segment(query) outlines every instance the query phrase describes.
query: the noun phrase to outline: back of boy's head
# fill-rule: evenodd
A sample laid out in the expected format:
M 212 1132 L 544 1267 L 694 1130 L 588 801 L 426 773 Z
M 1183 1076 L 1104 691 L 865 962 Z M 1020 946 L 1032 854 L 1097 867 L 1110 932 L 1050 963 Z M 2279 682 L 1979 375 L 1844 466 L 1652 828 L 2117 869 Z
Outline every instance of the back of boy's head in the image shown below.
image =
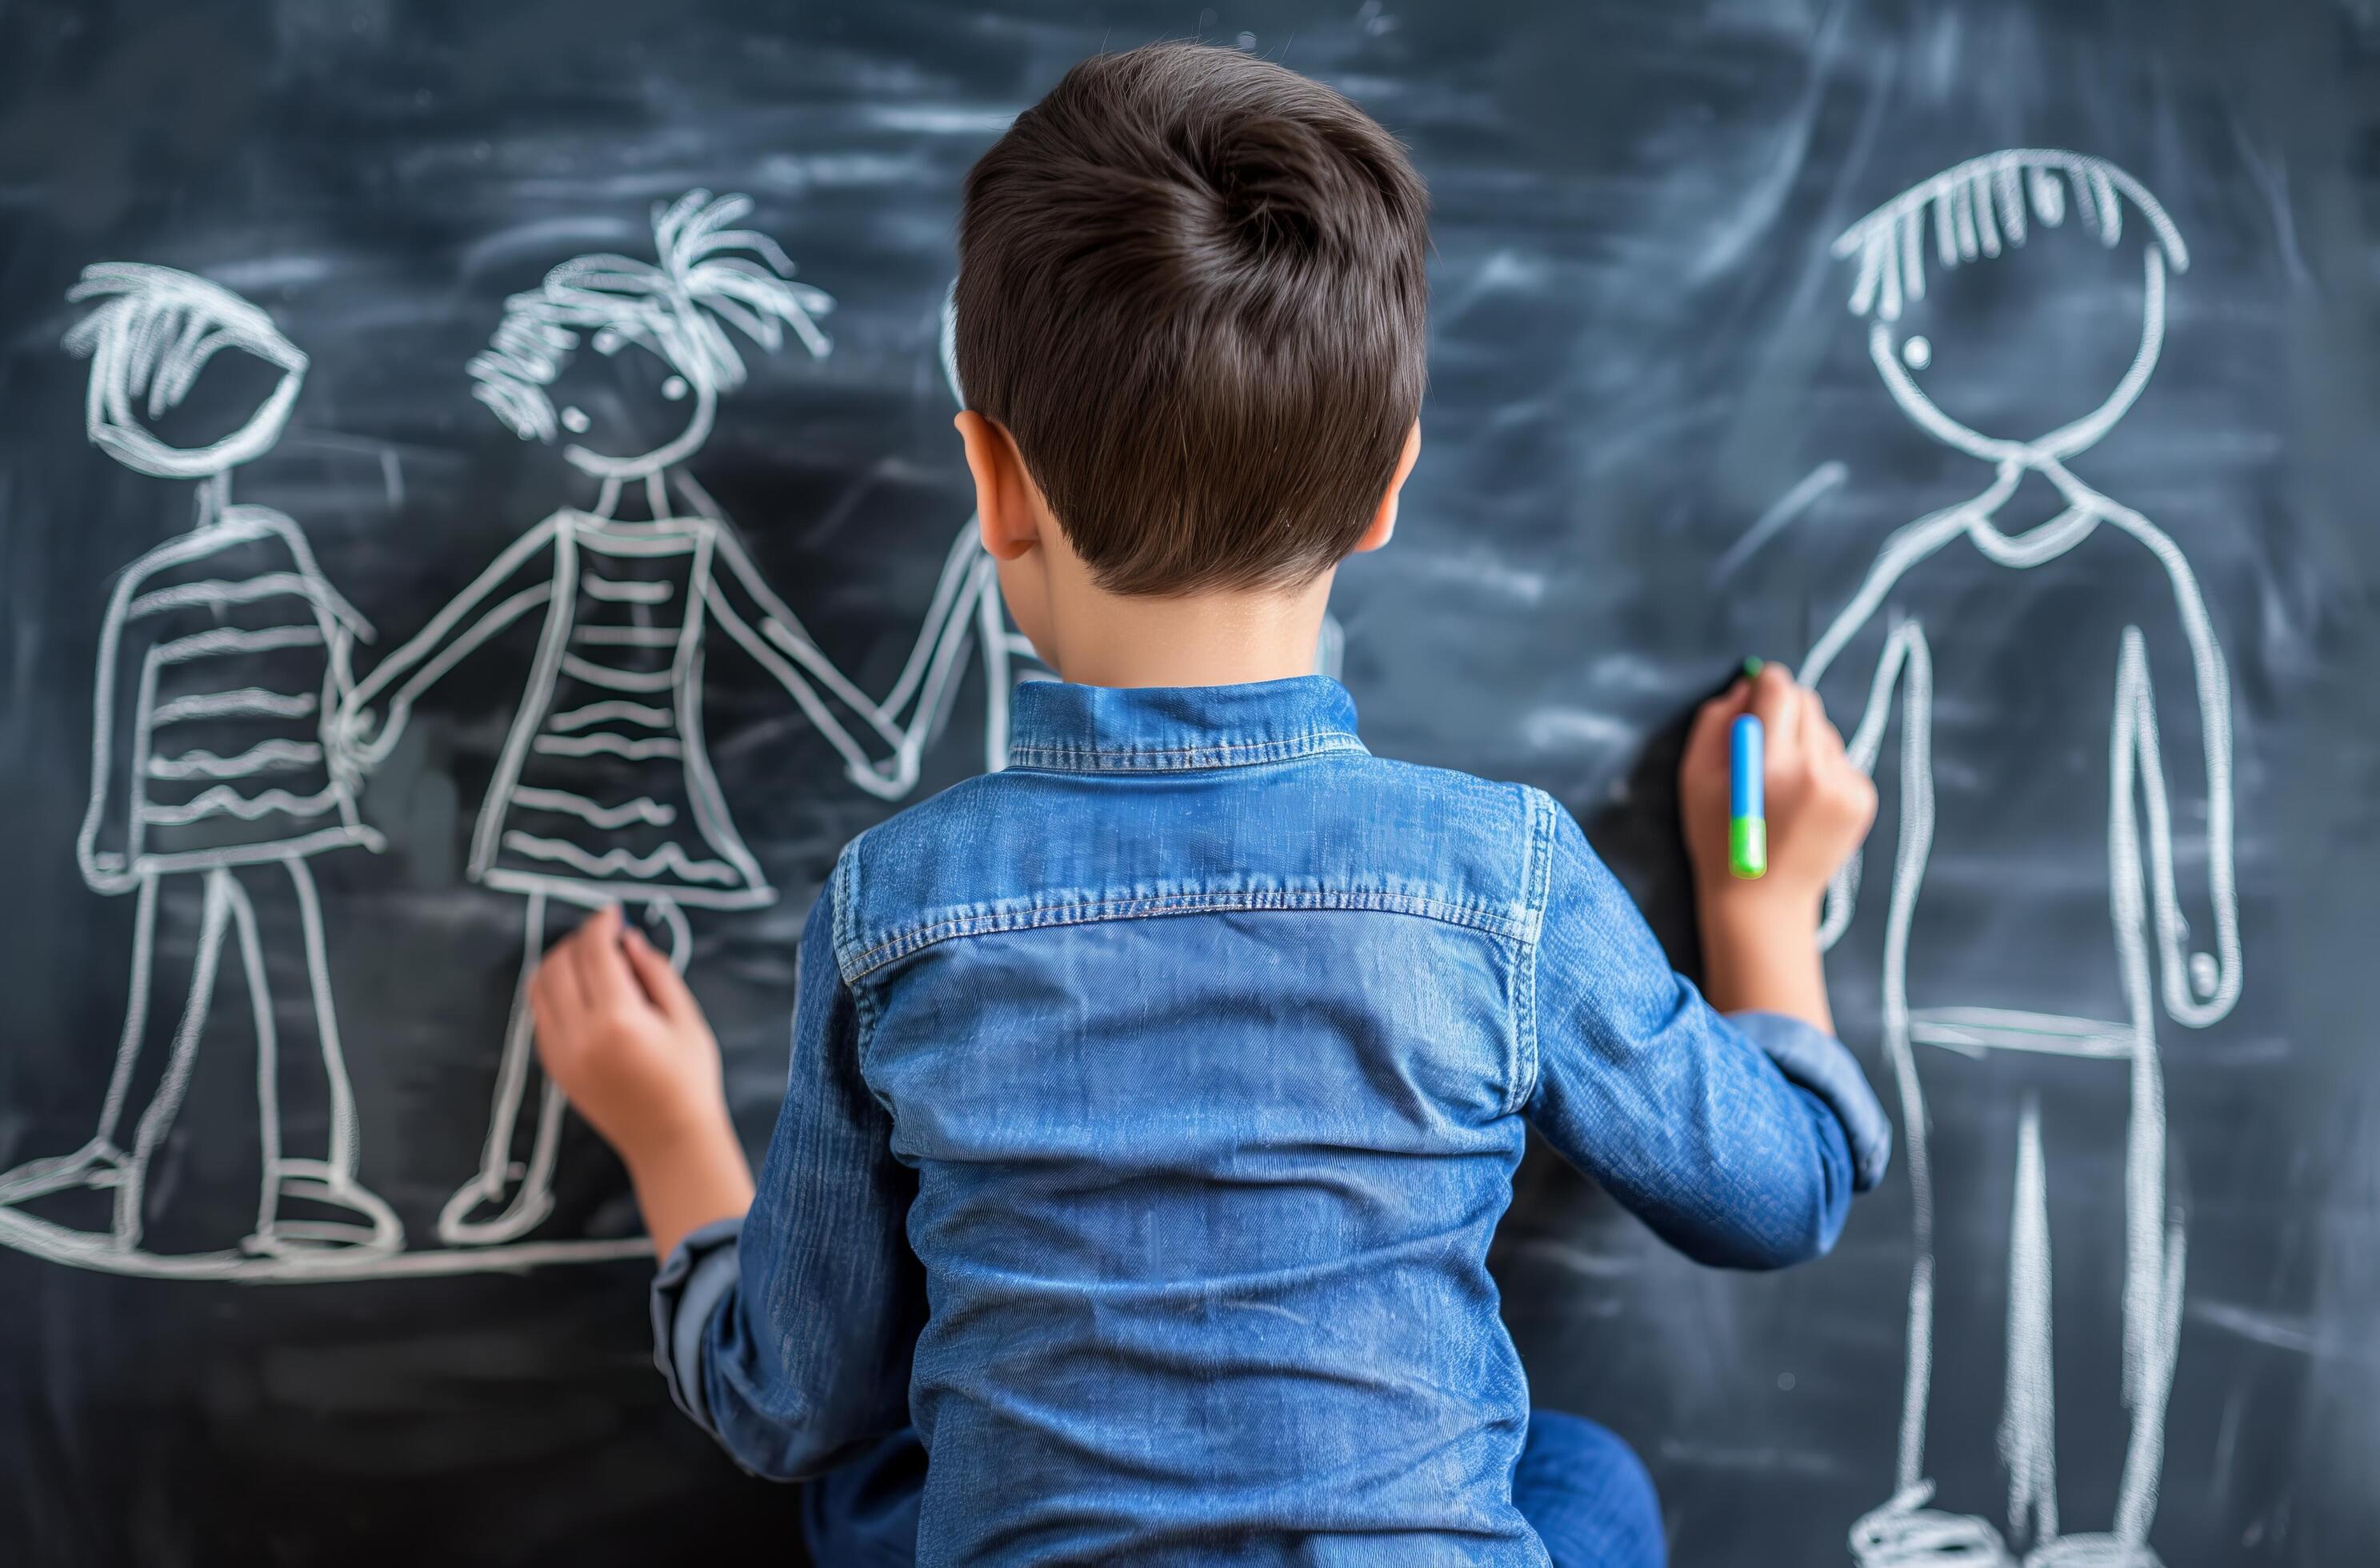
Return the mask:
M 1364 533 L 1392 479 L 1424 389 L 1427 191 L 1396 140 L 1340 93 L 1239 51 L 1171 43 L 1085 60 L 1015 123 L 973 168 L 965 191 L 955 303 L 955 359 L 967 407 L 1006 427 L 1072 546 L 1108 591 L 1146 595 L 1302 585 L 1346 556 Z

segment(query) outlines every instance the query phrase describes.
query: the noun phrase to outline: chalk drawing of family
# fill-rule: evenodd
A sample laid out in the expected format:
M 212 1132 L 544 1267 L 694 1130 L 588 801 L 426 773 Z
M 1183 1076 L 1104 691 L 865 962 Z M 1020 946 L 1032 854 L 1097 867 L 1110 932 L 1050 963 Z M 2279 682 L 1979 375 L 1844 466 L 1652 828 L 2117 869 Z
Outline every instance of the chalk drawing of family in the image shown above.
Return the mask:
M 261 310 L 210 280 L 160 266 L 92 265 L 68 298 L 100 302 L 66 340 L 91 362 L 87 409 L 91 440 L 136 472 L 199 481 L 195 528 L 132 563 L 115 585 L 99 648 L 91 798 L 78 855 L 92 891 L 138 900 L 126 1016 L 93 1136 L 79 1149 L 0 1173 L 0 1241 L 72 1265 L 174 1277 L 347 1278 L 625 1256 L 640 1242 L 524 1241 L 549 1213 L 564 1101 L 537 1071 L 529 1014 L 518 992 L 497 1061 L 480 1161 L 460 1180 L 435 1224 L 443 1251 L 409 1253 L 396 1216 L 365 1184 L 310 857 L 383 845 L 357 809 L 366 777 L 395 747 L 422 695 L 516 622 L 536 626 L 535 653 L 470 840 L 468 880 L 521 899 L 523 981 L 565 912 L 620 902 L 640 915 L 681 969 L 690 952 L 687 909 L 758 908 L 777 895 L 736 830 L 704 745 L 705 659 L 723 646 L 759 663 L 841 757 L 850 784 L 888 801 L 915 788 L 923 749 L 951 709 L 973 640 L 987 650 L 987 767 L 1003 765 L 1008 684 L 1032 673 L 970 517 L 954 537 L 911 654 L 888 697 L 870 699 L 821 652 L 698 483 L 682 470 L 747 371 L 736 338 L 771 352 L 790 339 L 817 358 L 831 351 L 818 320 L 832 307 L 768 236 L 735 226 L 751 203 L 697 190 L 654 211 L 655 260 L 581 255 L 509 300 L 489 346 L 468 365 L 474 395 L 522 439 L 565 440 L 563 457 L 597 485 L 590 507 L 565 506 L 527 530 L 417 634 L 358 678 L 352 656 L 373 630 L 325 578 L 295 520 L 230 500 L 230 472 L 275 445 L 309 364 Z M 174 1124 L 199 1053 L 224 1029 L 214 1001 L 230 958 L 257 1052 L 257 1124 L 263 1172 L 255 1226 L 232 1248 L 167 1255 L 144 1249 L 149 1168 Z M 225 349 L 261 359 L 280 379 L 239 430 L 200 447 L 174 447 L 153 427 Z M 645 356 L 670 439 L 652 445 L 551 395 L 565 369 L 586 356 Z M 271 933 L 293 924 L 303 950 L 305 1005 L 287 1007 L 273 991 Z M 107 1221 L 69 1226 L 40 1213 L 42 1199 L 97 1193 Z

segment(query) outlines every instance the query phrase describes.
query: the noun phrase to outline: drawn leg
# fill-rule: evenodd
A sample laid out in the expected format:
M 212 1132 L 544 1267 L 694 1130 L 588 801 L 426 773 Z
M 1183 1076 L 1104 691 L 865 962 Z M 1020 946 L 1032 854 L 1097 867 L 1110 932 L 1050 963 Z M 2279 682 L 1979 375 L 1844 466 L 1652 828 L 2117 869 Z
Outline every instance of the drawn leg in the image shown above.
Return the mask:
M 2030 1538 L 2037 1547 L 2058 1538 L 2056 1478 L 2051 1254 L 2038 1096 L 2028 1097 L 2020 1125 L 2010 1249 L 2004 1402 L 1998 1443 L 2009 1479 L 2009 1521 L 2011 1538 Z
M 1875 682 L 1877 694 L 1888 694 L 1896 678 L 1902 689 L 1899 834 L 1885 938 L 1880 1002 L 1886 1049 L 1899 1094 L 1905 1159 L 1912 1192 L 1912 1263 L 1908 1304 L 1906 1360 L 1894 1498 L 1853 1525 L 1849 1541 L 1860 1568 L 1897 1568 L 1912 1564 L 2005 1564 L 2010 1561 L 1999 1535 L 1985 1520 L 1929 1509 L 1936 1487 L 1924 1475 L 1935 1318 L 1935 1207 L 1930 1137 L 1924 1096 L 1912 1045 L 1907 966 L 1911 932 L 1931 849 L 1935 808 L 1931 766 L 1931 650 L 1919 623 L 1904 621 L 1891 631 Z
M 527 895 L 524 954 L 506 1034 L 480 1171 L 452 1196 L 441 1212 L 436 1234 L 450 1246 L 487 1245 L 515 1239 L 541 1221 L 552 1205 L 550 1189 L 522 1179 L 528 1173 L 512 1161 L 512 1145 L 533 1058 L 533 1023 L 528 1001 L 528 984 L 542 955 L 546 912 L 546 894 L 533 891 Z M 539 1140 L 543 1141 L 545 1128 L 553 1119 L 541 1119 Z M 516 1180 L 522 1184 L 516 1192 L 508 1193 Z
M 2141 1568 L 2159 1562 L 2145 1541 L 2154 1515 L 2163 1454 L 2165 1417 L 2178 1352 L 2186 1244 L 2178 1215 L 2167 1211 L 2164 1088 L 2155 1032 L 2145 861 L 2134 791 L 2161 784 L 2143 773 L 2160 766 L 2154 743 L 2154 698 L 2140 631 L 2128 626 L 2119 656 L 2111 728 L 2109 837 L 2110 912 L 2130 1021 L 2130 1093 L 2126 1149 L 2122 1395 L 2131 1419 L 2111 1535 L 2069 1536 L 2029 1560 L 2028 1568 L 2068 1562 Z
M 76 1186 L 114 1187 L 120 1181 L 128 1157 L 116 1143 L 118 1128 L 145 1039 L 148 1024 L 158 883 L 152 872 L 141 878 L 138 894 L 133 954 L 126 1014 L 111 1076 L 92 1138 L 75 1152 L 30 1161 L 0 1176 L 0 1204 L 22 1201 Z
M 229 924 L 235 890 L 229 871 L 218 867 L 204 873 L 201 925 L 192 976 L 164 1075 L 138 1124 L 134 1143 L 116 1183 L 113 1237 L 119 1249 L 137 1247 L 142 1233 L 146 1171 L 156 1148 L 167 1136 L 188 1084 L 198 1046 L 211 1007 L 222 945 Z
M 264 1176 L 257 1231 L 243 1246 L 251 1252 L 285 1256 L 333 1249 L 395 1250 L 402 1242 L 402 1227 L 389 1207 L 357 1180 L 357 1118 L 330 990 L 319 895 L 307 861 L 297 857 L 284 862 L 298 915 L 327 1112 L 326 1159 L 288 1157 L 280 1093 L 283 1058 L 252 909 L 243 887 L 233 914 L 243 945 L 259 1042 L 258 1088 Z M 283 1218 L 283 1202 L 295 1200 L 308 1218 Z M 260 881 L 279 881 L 269 869 L 259 869 Z

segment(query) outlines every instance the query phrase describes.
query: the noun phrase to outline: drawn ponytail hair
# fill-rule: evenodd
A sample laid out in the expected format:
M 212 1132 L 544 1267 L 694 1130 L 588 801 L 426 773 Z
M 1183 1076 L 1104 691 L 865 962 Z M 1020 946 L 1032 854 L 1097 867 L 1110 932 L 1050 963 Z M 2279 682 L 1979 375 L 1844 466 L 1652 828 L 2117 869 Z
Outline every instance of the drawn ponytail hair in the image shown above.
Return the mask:
M 581 255 L 553 268 L 537 289 L 511 297 L 489 346 L 467 364 L 478 397 L 523 439 L 554 440 L 559 426 L 546 390 L 583 344 L 607 355 L 633 343 L 660 356 L 698 394 L 716 395 L 744 384 L 747 368 L 727 326 L 771 352 L 779 348 L 788 327 L 813 357 L 825 357 L 832 344 L 816 321 L 834 307 L 830 295 L 793 280 L 795 266 L 775 241 L 759 232 L 728 226 L 752 211 L 750 198 L 696 189 L 652 212 L 658 265 L 615 254 Z

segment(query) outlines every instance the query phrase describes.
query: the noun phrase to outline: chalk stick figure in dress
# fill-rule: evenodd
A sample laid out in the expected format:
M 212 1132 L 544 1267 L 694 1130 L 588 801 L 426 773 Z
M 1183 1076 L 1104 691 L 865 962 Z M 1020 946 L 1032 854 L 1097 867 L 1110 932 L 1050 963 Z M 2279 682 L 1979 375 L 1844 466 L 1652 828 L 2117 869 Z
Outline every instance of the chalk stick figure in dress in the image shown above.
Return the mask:
M 357 813 L 355 775 L 324 748 L 321 726 L 349 691 L 350 648 L 371 628 L 324 577 L 298 526 L 280 511 L 230 501 L 231 470 L 273 447 L 298 395 L 309 360 L 258 307 L 207 279 L 162 266 L 110 263 L 88 267 L 68 298 L 101 302 L 67 335 L 66 347 L 91 359 L 86 420 L 92 442 L 138 473 L 199 481 L 195 528 L 133 562 L 115 585 L 103 626 L 95 687 L 91 796 L 77 843 L 81 873 L 94 892 L 137 899 L 129 995 L 115 1059 L 93 1137 L 76 1152 L 26 1163 L 0 1177 L 0 1203 L 20 1204 L 78 1187 L 112 1193 L 113 1223 L 103 1235 L 64 1230 L 55 1257 L 101 1266 L 142 1250 L 152 1161 L 174 1124 L 200 1050 L 223 1026 L 213 1003 L 222 982 L 241 987 L 255 1051 L 261 1183 L 255 1222 L 240 1250 L 263 1258 L 395 1250 L 402 1237 L 396 1218 L 358 1178 L 358 1127 L 332 999 L 322 912 L 310 858 L 336 849 L 382 847 Z M 153 422 L 181 403 L 210 361 L 225 351 L 261 359 L 278 378 L 240 428 L 200 446 L 172 444 Z M 294 932 L 306 991 L 295 1000 L 275 993 L 267 944 L 283 931 Z M 134 1123 L 132 1098 L 162 1050 L 165 1060 Z
M 565 507 L 528 530 L 348 696 L 341 733 L 362 768 L 384 759 L 423 693 L 497 634 L 526 619 L 539 626 L 533 663 L 470 839 L 468 876 L 526 901 L 522 975 L 499 1066 L 480 1165 L 443 1206 L 437 1232 L 450 1246 L 492 1245 L 522 1236 L 548 1215 L 564 1100 L 537 1075 L 525 982 L 545 947 L 550 906 L 593 907 L 618 901 L 639 909 L 681 969 L 689 954 L 686 908 L 750 909 L 772 903 L 776 892 L 737 833 L 704 746 L 704 663 L 716 632 L 773 676 L 840 756 L 852 784 L 887 800 L 914 787 L 927 724 L 895 722 L 902 704 L 871 702 L 822 654 L 681 465 L 705 443 L 721 396 L 744 383 L 747 369 L 728 329 L 771 351 L 789 334 L 817 358 L 831 346 L 817 320 L 832 307 L 767 236 L 733 227 L 751 202 L 698 190 L 654 213 L 657 263 L 614 255 L 580 256 L 553 268 L 538 288 L 511 298 L 489 348 L 468 363 L 476 395 L 524 440 L 573 436 L 563 456 L 599 485 L 591 510 Z M 612 361 L 624 383 L 642 372 L 675 434 L 657 446 L 574 404 L 556 409 L 551 388 L 585 349 Z M 930 668 L 946 617 L 929 617 L 913 666 Z M 649 517 L 632 520 L 618 513 L 640 496 Z
M 1858 269 L 1850 308 L 1868 321 L 1869 357 L 1898 407 L 1930 437 L 1990 467 L 1994 479 L 1979 494 L 1905 525 L 1884 544 L 1861 586 L 1808 653 L 1801 675 L 1815 686 L 1925 562 L 1962 541 L 1990 565 L 2024 571 L 2051 565 L 2106 526 L 2140 545 L 2174 606 L 2192 678 L 2204 783 L 2204 868 L 2214 926 L 2209 948 L 2194 952 L 2177 890 L 2175 842 L 2145 634 L 2136 624 L 2111 630 L 2107 855 L 2113 955 L 2127 1013 L 2114 1021 L 1983 1005 L 1911 1005 L 1909 943 L 1935 834 L 1934 658 L 1924 619 L 1898 608 L 1887 626 L 1850 752 L 1873 772 L 1898 696 L 1901 726 L 1898 839 L 1884 938 L 1881 1024 L 1901 1108 L 1915 1233 L 1895 1497 L 1854 1526 L 1850 1546 L 1863 1568 L 2013 1562 L 2019 1545 L 2027 1567 L 2140 1568 L 2157 1560 L 2148 1545 L 2179 1340 L 2186 1239 L 2180 1214 L 2168 1206 L 2164 1088 L 2155 1015 L 2202 1028 L 2227 1015 L 2240 991 L 2241 958 L 2233 874 L 2230 702 L 2224 659 L 2190 563 L 2161 528 L 2074 476 L 2067 464 L 2110 432 L 2144 389 L 2163 348 L 2167 277 L 2189 265 L 2182 237 L 2155 199 L 2126 172 L 2093 156 L 2021 149 L 1970 160 L 1916 187 L 1851 226 L 1833 248 Z M 2058 1501 L 2050 1221 L 2042 1086 L 2078 1080 L 2034 1076 L 2015 1124 L 2011 1190 L 1988 1199 L 2010 1216 L 2009 1255 L 1979 1281 L 1977 1258 L 1937 1257 L 1937 1182 L 1925 1085 L 1964 1061 L 2044 1065 L 2053 1056 L 2099 1063 L 2126 1105 L 2122 1183 L 2121 1392 L 2126 1445 L 2108 1532 L 2066 1534 Z M 2130 234 L 2140 249 L 2139 339 L 2129 365 L 2092 412 L 2033 439 L 1983 433 L 1951 416 L 1925 388 L 1943 354 L 1907 318 L 1927 293 L 1927 251 L 1939 266 L 1939 290 L 2059 228 L 2117 249 Z M 1962 1302 L 1999 1295 L 2006 1309 L 1996 1452 L 2007 1479 L 2007 1533 L 1977 1515 L 1936 1507 L 1926 1458 L 1936 1334 L 1937 1263 Z M 2063 509 L 2037 525 L 2008 532 L 1998 519 L 2028 476 L 2053 485 Z M 1849 926 L 1861 872 L 1855 858 L 1831 888 L 1820 940 L 1830 946 Z M 1952 1422 L 1942 1436 L 1972 1450 L 1979 1435 Z

